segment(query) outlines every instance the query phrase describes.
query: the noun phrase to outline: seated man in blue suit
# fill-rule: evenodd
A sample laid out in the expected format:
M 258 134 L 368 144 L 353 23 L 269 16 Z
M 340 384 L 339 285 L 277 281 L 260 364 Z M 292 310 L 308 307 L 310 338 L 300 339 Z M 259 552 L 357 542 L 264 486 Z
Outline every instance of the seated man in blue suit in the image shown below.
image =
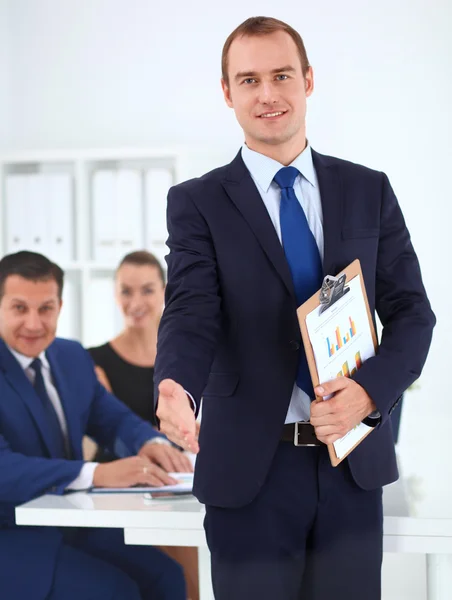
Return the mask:
M 110 487 L 165 484 L 173 481 L 163 467 L 178 450 L 168 445 L 152 443 L 162 437 L 99 384 L 89 354 L 77 342 L 54 338 L 62 302 L 63 270 L 42 255 L 24 251 L 6 256 L 0 262 L 0 590 L 0 596 L 6 600 L 158 600 L 185 600 L 185 585 L 181 567 L 156 549 L 124 546 L 122 530 L 116 529 L 68 529 L 15 526 L 14 511 L 16 506 L 45 493 L 62 494 L 67 491 L 99 486 Z M 83 461 L 81 440 L 85 434 L 124 458 L 102 465 Z

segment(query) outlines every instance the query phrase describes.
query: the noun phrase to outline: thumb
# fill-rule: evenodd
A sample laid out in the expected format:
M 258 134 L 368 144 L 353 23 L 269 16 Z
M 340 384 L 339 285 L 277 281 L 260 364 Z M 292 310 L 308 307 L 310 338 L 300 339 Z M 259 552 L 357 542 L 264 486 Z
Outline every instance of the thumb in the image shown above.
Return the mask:
M 347 377 L 338 377 L 328 382 L 324 382 L 317 386 L 314 390 L 315 394 L 322 397 L 330 395 L 343 389 L 350 383 Z
M 182 387 L 175 381 L 171 379 L 165 379 L 161 381 L 158 387 L 159 391 L 159 395 L 169 397 L 175 397 Z

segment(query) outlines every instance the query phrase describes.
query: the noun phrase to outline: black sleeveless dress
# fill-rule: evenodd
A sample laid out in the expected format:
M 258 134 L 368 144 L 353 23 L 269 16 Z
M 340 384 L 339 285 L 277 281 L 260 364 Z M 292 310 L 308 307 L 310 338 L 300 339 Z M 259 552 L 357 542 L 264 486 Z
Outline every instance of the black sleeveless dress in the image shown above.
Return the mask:
M 136 414 L 153 425 L 156 426 L 153 407 L 154 398 L 153 387 L 153 380 L 154 368 L 138 366 L 128 362 L 116 353 L 110 344 L 106 343 L 100 346 L 87 349 L 95 364 L 103 369 L 110 383 L 114 395 L 125 404 Z M 103 450 L 99 450 L 94 459 L 98 462 L 104 462 L 117 458 Z

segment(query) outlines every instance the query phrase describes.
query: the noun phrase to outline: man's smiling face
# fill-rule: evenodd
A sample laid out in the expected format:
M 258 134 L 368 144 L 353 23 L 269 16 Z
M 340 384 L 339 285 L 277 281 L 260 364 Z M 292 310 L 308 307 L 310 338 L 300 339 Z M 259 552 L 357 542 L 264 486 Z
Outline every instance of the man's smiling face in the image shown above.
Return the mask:
M 299 54 L 293 39 L 283 30 L 268 35 L 239 37 L 232 42 L 228 56 L 228 82 L 222 81 L 223 92 L 228 106 L 234 109 L 236 117 L 244 132 L 247 145 L 253 150 L 266 154 L 265 148 L 288 145 L 300 145 L 300 151 L 304 148 L 305 138 L 306 99 L 313 92 L 313 75 L 310 67 L 304 78 Z

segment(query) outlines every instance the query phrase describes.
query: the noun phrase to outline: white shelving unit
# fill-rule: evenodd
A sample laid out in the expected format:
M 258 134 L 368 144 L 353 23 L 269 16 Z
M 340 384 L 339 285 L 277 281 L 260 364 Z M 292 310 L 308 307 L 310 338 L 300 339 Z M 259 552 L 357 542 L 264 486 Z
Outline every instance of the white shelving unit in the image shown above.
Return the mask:
M 64 307 L 60 319 L 58 335 L 79 340 L 86 346 L 101 344 L 113 336 L 121 327 L 121 319 L 113 298 L 114 271 L 121 257 L 128 252 L 143 248 L 153 252 L 161 261 L 167 252 L 165 216 L 166 193 L 171 185 L 191 176 L 189 155 L 182 149 L 117 149 L 18 153 L 0 156 L 0 245 L 1 255 L 21 249 L 40 251 L 59 264 L 65 271 Z M 27 236 L 22 238 L 11 233 L 11 212 L 16 211 L 20 217 L 19 202 L 12 198 L 11 180 L 34 181 L 37 174 L 51 177 L 56 174 L 70 180 L 70 202 L 65 201 L 65 211 L 70 210 L 71 242 L 60 251 L 58 244 L 66 243 L 56 233 L 51 246 L 36 228 L 50 227 L 50 211 L 47 204 L 32 193 L 24 219 L 15 219 L 26 225 Z M 112 241 L 105 241 L 103 249 L 99 252 L 99 224 L 111 223 L 116 222 L 116 238 Z M 110 205 L 108 201 L 112 177 L 116 178 L 118 172 L 122 172 L 122 195 L 118 192 Z M 104 180 L 102 206 L 97 205 L 94 190 L 96 180 Z M 154 179 L 158 185 L 151 190 Z M 133 197 L 128 195 L 128 189 L 133 191 Z M 58 202 L 58 194 L 53 201 Z

